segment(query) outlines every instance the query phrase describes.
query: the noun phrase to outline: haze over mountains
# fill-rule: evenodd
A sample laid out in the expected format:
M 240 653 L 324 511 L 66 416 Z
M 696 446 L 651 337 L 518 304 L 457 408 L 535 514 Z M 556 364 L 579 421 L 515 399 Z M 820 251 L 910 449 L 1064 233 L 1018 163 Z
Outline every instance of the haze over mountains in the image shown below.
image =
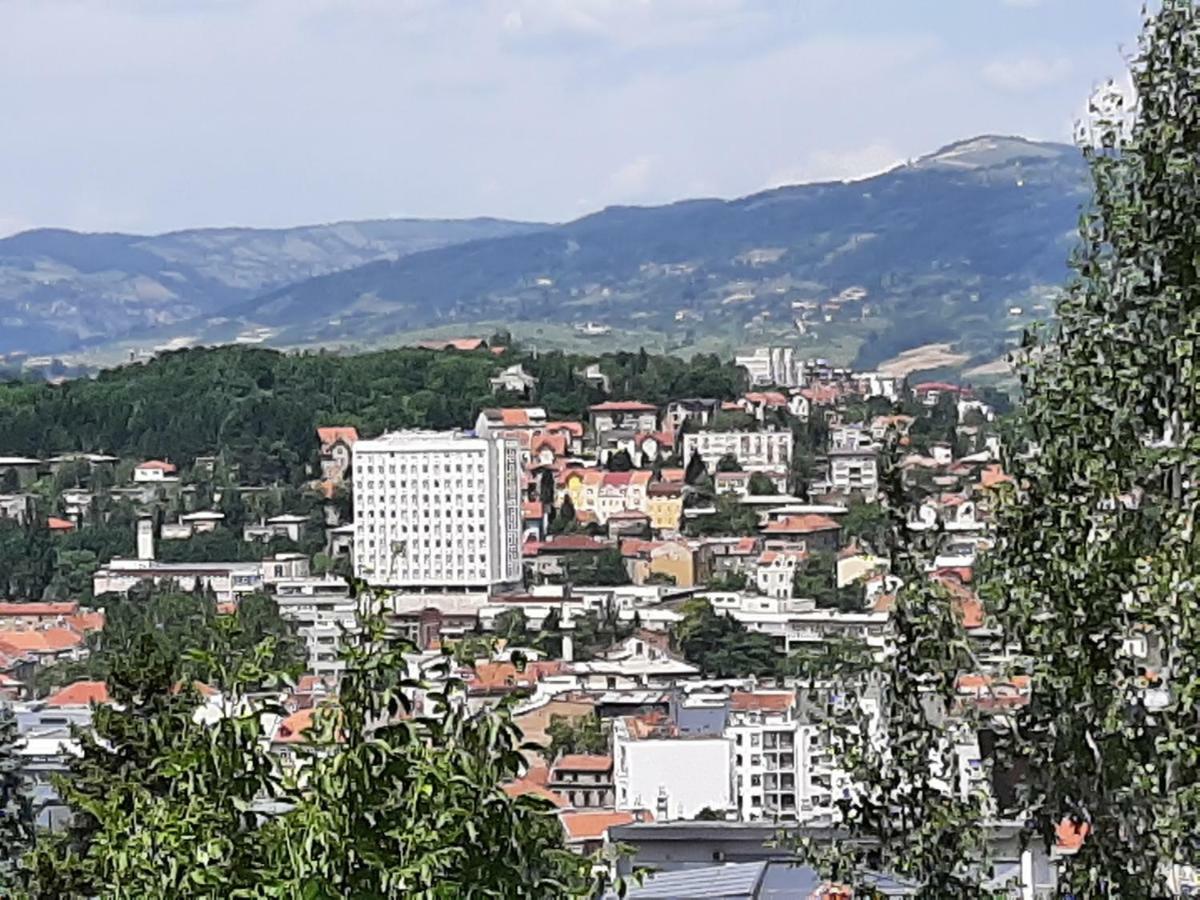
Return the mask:
M 575 326 L 588 321 L 612 329 L 594 342 L 684 351 L 783 341 L 868 366 L 912 347 L 947 341 L 972 365 L 996 359 L 1029 316 L 1045 315 L 1049 295 L 1065 279 L 1078 211 L 1088 194 L 1084 167 L 1075 147 L 984 136 L 950 146 L 916 161 L 862 181 L 787 186 L 735 200 L 701 199 L 648 208 L 613 207 L 562 225 L 493 220 L 352 222 L 281 230 L 203 229 L 151 237 L 38 230 L 0 240 L 0 353 L 58 354 L 105 346 L 139 347 L 250 340 L 281 346 L 390 344 L 420 334 L 471 334 L 501 324 L 547 345 L 584 340 Z

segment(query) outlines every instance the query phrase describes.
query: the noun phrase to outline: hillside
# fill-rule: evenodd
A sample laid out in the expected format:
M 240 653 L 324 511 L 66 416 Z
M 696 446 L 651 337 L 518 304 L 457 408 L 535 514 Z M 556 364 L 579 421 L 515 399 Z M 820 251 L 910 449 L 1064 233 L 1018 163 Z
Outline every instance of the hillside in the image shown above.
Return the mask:
M 0 241 L 0 354 L 16 351 L 37 354 L 69 350 L 83 341 L 105 340 L 145 326 L 166 326 L 214 313 L 223 307 L 289 283 L 383 259 L 391 259 L 460 242 L 531 231 L 542 226 L 488 219 L 453 221 L 425 220 L 380 220 L 280 229 L 223 228 L 187 230 L 152 237 L 126 234 L 88 234 L 56 229 L 31 230 Z
M 870 366 L 919 346 L 947 343 L 966 368 L 992 365 L 1031 317 L 1045 317 L 1056 286 L 1064 281 L 1079 208 L 1086 199 L 1086 174 L 1079 153 L 1070 146 L 988 136 L 966 140 L 866 180 L 781 187 L 736 200 L 702 199 L 646 208 L 614 207 L 559 226 L 518 226 L 507 223 L 405 223 L 409 229 L 452 229 L 456 242 L 444 231 L 381 235 L 367 228 L 396 228 L 398 223 L 373 223 L 279 232 L 188 232 L 151 239 L 92 236 L 95 258 L 127 271 L 158 266 L 147 295 L 116 302 L 123 316 L 91 330 L 108 342 L 132 322 L 168 322 L 156 327 L 127 327 L 122 350 L 250 339 L 281 346 L 370 347 L 422 336 L 473 333 L 501 324 L 541 346 L 609 348 L 641 344 L 659 351 L 730 350 L 769 341 L 793 343 L 810 353 Z M 166 284 L 182 299 L 164 303 L 152 295 Z M 577 326 L 596 322 L 606 334 L 588 338 Z M 124 279 L 122 290 L 136 290 L 143 281 Z M 353 256 L 378 258 L 348 269 Z M 57 302 L 47 285 L 43 310 Z M 419 240 L 446 245 L 420 249 Z M 167 275 L 173 266 L 187 277 Z
M 505 322 L 519 333 L 555 333 L 545 323 L 575 324 L 591 321 L 612 327 L 610 341 L 634 339 L 660 349 L 784 340 L 870 365 L 917 345 L 946 341 L 977 362 L 994 359 L 1031 312 L 1044 315 L 1046 296 L 1064 279 L 1078 211 L 1086 197 L 1083 165 L 1074 147 L 1002 138 L 980 138 L 951 146 L 884 174 L 862 181 L 786 187 L 731 201 L 698 199 L 655 208 L 611 208 L 552 229 L 449 247 L 316 278 L 275 291 L 226 311 L 240 327 L 267 326 L 286 344 L 332 343 L 433 328 L 469 331 L 473 322 Z

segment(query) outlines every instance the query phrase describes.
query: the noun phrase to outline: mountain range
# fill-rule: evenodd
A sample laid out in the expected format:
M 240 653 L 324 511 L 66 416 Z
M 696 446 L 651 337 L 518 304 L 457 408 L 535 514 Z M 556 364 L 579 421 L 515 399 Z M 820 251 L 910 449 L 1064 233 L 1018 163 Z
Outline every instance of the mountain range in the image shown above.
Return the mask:
M 357 347 L 396 343 L 417 337 L 471 335 L 499 326 L 541 345 L 637 346 L 682 352 L 781 342 L 842 361 L 872 366 L 914 348 L 943 345 L 944 361 L 982 368 L 997 360 L 1030 318 L 1047 316 L 1056 288 L 1064 282 L 1078 215 L 1088 196 L 1086 168 L 1075 147 L 985 135 L 960 142 L 868 179 L 779 187 L 743 198 L 688 200 L 656 207 L 612 207 L 561 225 L 484 219 L 455 221 L 385 220 L 277 230 L 203 229 L 150 237 L 41 230 L 0 241 L 0 353 L 66 353 L 115 347 L 125 350 L 238 340 L 285 346 Z

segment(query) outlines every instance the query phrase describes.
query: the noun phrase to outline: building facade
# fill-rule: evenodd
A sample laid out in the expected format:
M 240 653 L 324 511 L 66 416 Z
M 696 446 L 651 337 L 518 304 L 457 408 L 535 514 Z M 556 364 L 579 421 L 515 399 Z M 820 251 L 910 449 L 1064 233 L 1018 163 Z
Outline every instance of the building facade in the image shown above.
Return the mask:
M 719 461 L 727 455 L 735 458 L 743 470 L 749 472 L 786 472 L 791 462 L 793 443 L 793 436 L 790 430 L 774 431 L 707 431 L 685 434 L 683 438 L 683 460 L 690 461 L 698 452 L 710 473 L 715 473 Z
M 372 586 L 418 589 L 486 590 L 518 583 L 521 578 L 521 511 L 519 446 L 512 440 L 471 437 L 457 432 L 407 431 L 357 443 L 353 471 L 355 514 L 355 572 Z

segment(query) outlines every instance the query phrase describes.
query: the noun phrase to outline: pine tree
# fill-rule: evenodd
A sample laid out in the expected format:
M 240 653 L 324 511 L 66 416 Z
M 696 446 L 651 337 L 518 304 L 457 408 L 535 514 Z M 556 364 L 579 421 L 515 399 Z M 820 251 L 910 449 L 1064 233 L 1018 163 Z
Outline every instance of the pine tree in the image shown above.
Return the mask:
M 1002 748 L 1006 764 L 1022 764 L 1028 772 L 1027 808 L 1048 844 L 1065 819 L 1086 837 L 1079 852 L 1063 860 L 1062 889 L 1087 897 L 1152 897 L 1176 893 L 1175 864 L 1195 864 L 1200 856 L 1200 715 L 1196 706 L 1200 688 L 1200 547 L 1196 529 L 1200 508 L 1200 16 L 1191 0 L 1163 0 L 1159 12 L 1148 16 L 1132 72 L 1137 102 L 1133 111 L 1111 90 L 1094 105 L 1094 124 L 1085 151 L 1094 183 L 1094 202 L 1081 220 L 1081 246 L 1073 263 L 1077 274 L 1058 306 L 1058 329 L 1050 336 L 1030 340 L 1023 376 L 1029 445 L 1012 448 L 1008 465 L 1016 480 L 1000 520 L 996 558 L 1007 633 L 1032 675 L 1033 701 L 1017 715 L 1013 740 Z

